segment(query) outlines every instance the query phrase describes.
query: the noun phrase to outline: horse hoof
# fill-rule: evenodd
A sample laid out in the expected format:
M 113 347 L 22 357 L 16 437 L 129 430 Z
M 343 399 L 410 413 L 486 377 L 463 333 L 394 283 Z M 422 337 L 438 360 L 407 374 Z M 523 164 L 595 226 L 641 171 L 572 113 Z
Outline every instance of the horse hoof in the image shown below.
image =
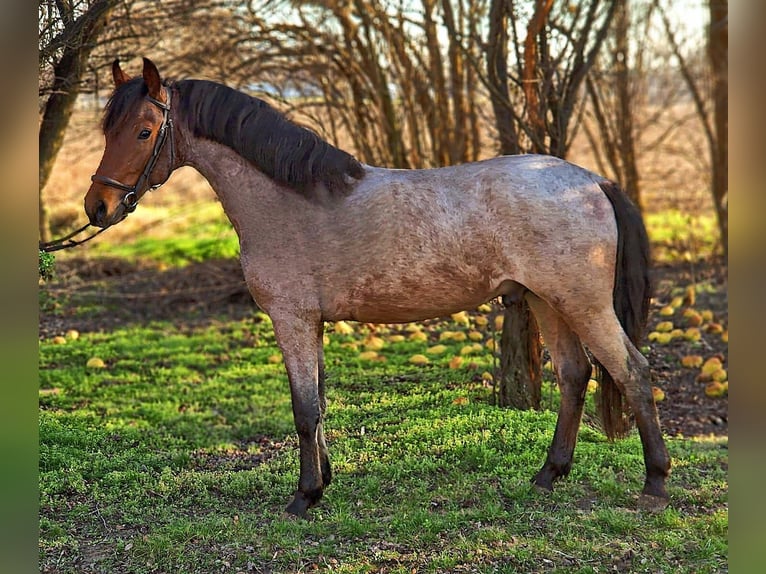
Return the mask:
M 638 507 L 641 510 L 653 513 L 657 513 L 662 511 L 668 507 L 669 503 L 669 498 L 643 493 L 639 496 Z
M 532 486 L 535 492 L 540 495 L 550 495 L 553 491 L 554 488 L 539 484 L 535 482 Z
M 283 514 L 292 518 L 308 519 L 308 515 L 307 513 L 310 507 L 313 506 L 312 499 L 298 490 L 294 496 L 292 501 L 286 508 Z

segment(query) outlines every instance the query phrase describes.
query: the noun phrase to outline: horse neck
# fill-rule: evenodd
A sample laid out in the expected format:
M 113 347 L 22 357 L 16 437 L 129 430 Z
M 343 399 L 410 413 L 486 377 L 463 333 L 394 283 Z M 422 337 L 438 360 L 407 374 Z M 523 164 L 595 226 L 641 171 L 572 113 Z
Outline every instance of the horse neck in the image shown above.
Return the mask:
M 227 215 L 242 238 L 242 230 L 239 222 L 248 222 L 247 229 L 259 228 L 264 231 L 280 229 L 284 231 L 315 225 L 316 209 L 312 209 L 307 200 L 299 194 L 280 185 L 254 167 L 249 161 L 227 146 L 205 138 L 185 137 L 184 164 L 193 167 L 208 181 L 220 200 Z

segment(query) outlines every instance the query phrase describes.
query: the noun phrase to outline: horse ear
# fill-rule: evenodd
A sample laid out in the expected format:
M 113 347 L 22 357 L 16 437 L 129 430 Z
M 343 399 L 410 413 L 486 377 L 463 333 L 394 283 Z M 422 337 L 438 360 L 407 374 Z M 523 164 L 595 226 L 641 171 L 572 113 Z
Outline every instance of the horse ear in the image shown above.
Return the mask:
M 121 68 L 119 64 L 119 59 L 115 59 L 112 64 L 112 74 L 115 85 L 115 89 L 116 88 L 130 80 L 130 78 Z
M 162 86 L 159 71 L 153 62 L 147 58 L 143 58 L 143 79 L 148 88 L 148 92 L 149 96 L 155 99 L 160 100 Z

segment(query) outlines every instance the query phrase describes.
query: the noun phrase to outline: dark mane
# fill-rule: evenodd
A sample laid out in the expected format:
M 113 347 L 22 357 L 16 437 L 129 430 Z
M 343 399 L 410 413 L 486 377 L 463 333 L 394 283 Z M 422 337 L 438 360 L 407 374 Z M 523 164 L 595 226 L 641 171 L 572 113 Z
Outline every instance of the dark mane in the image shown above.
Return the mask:
M 285 184 L 298 191 L 306 193 L 317 183 L 323 183 L 331 192 L 346 191 L 349 185 L 347 178 L 360 179 L 364 176 L 363 167 L 354 157 L 323 140 L 313 132 L 292 122 L 266 102 L 218 83 L 201 80 L 183 80 L 173 84 L 179 95 L 178 107 L 183 123 L 198 137 L 204 137 L 226 145 L 254 164 L 258 169 L 276 181 Z
M 207 138 L 226 145 L 251 162 L 258 169 L 276 181 L 303 193 L 310 193 L 315 184 L 322 183 L 332 192 L 348 191 L 348 178 L 362 179 L 365 173 L 361 164 L 353 156 L 323 140 L 313 132 L 294 123 L 264 101 L 215 82 L 200 80 L 183 80 L 169 84 L 174 90 L 173 109 L 179 111 L 179 119 L 197 137 Z M 120 85 L 111 96 L 105 108 L 102 125 L 105 132 L 112 128 L 127 114 L 135 111 L 148 91 L 141 76 Z

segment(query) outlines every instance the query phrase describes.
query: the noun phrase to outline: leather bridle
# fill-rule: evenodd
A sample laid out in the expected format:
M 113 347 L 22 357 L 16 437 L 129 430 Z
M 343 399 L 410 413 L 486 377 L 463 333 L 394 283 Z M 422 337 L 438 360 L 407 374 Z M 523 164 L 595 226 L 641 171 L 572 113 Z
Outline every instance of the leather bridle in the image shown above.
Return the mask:
M 170 139 L 170 162 L 167 176 L 161 183 L 149 186 L 147 190 L 155 190 L 165 183 L 171 175 L 175 158 L 173 131 L 173 121 L 170 117 L 171 103 L 171 89 L 166 86 L 167 103 L 162 102 L 150 96 L 146 98 L 162 110 L 163 117 L 153 151 L 135 185 L 130 186 L 110 177 L 98 174 L 91 175 L 91 181 L 122 190 L 126 192 L 120 201 L 129 213 L 135 210 L 142 193 L 142 189 L 147 183 L 167 139 Z

